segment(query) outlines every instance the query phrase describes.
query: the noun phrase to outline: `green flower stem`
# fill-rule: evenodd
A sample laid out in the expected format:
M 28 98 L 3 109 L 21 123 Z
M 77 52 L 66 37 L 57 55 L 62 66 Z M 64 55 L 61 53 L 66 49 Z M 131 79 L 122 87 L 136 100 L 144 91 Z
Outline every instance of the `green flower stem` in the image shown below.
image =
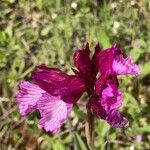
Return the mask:
M 94 116 L 89 112 L 87 112 L 87 117 L 85 125 L 85 129 L 87 142 L 88 146 L 90 150 L 94 150 L 95 149 L 94 144 Z

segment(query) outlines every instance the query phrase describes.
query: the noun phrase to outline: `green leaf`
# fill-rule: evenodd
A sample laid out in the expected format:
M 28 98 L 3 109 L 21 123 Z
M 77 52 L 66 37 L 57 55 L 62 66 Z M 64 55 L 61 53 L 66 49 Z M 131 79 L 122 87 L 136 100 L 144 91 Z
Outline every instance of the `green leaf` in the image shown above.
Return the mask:
M 64 146 L 62 141 L 58 139 L 54 142 L 53 146 L 53 150 L 65 150 L 65 146 Z
M 46 26 L 46 27 L 42 29 L 41 34 L 43 36 L 47 35 L 48 34 L 50 30 L 50 26 Z
M 108 37 L 106 32 L 105 31 L 105 30 L 98 29 L 96 30 L 100 32 L 97 32 L 98 35 L 97 36 L 99 40 L 103 47 L 104 48 L 105 48 L 111 47 L 111 45 L 109 37 Z
M 134 49 L 130 51 L 130 54 L 132 58 L 133 62 L 136 62 L 144 51 L 143 51 L 140 49 Z
M 142 65 L 141 66 L 141 74 L 139 78 L 141 78 L 141 79 L 146 76 L 150 74 L 150 61 Z
M 124 98 L 126 103 L 125 105 L 125 107 L 126 105 L 131 105 L 132 108 L 132 110 L 133 108 L 137 108 L 138 106 L 137 100 L 134 97 L 131 93 L 126 92 L 124 93 Z M 131 104 L 132 104 L 132 105 Z
M 141 127 L 136 129 L 137 132 L 144 133 L 150 133 L 150 125 L 146 126 L 145 126 L 141 128 Z
M 42 9 L 43 5 L 42 0 L 36 0 L 37 7 L 40 9 Z
M 75 133 L 74 136 L 74 149 L 77 150 L 88 150 L 84 142 L 81 137 L 78 133 Z
M 77 116 L 81 119 L 85 119 L 86 118 L 86 114 L 84 112 L 80 111 L 79 112 L 79 108 L 76 104 L 73 109 L 73 110 Z
M 6 32 L 9 36 L 11 38 L 13 34 L 12 28 L 13 27 L 9 26 L 5 29 L 5 34 Z
M 99 148 L 97 149 L 103 150 L 105 146 L 105 138 L 108 132 L 109 132 L 110 126 L 110 124 L 109 126 L 106 122 L 102 121 L 99 121 L 97 118 L 96 123 L 95 130 L 98 135 L 98 139 L 95 145 L 97 145 L 95 146 Z

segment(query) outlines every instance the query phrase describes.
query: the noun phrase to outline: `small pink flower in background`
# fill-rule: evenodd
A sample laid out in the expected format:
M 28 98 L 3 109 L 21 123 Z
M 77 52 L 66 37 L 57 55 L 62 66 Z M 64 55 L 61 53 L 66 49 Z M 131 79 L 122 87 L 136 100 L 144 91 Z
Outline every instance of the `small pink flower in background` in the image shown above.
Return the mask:
M 140 42 L 136 42 L 134 46 L 134 48 L 139 49 L 141 48 L 141 43 Z
M 74 63 L 77 69 L 73 69 L 75 75 L 68 75 L 58 69 L 53 68 L 49 68 L 43 65 L 37 67 L 37 71 L 32 74 L 33 82 L 23 81 L 19 86 L 19 91 L 17 97 L 16 97 L 20 112 L 21 115 L 25 116 L 29 114 L 32 110 L 39 110 L 41 118 L 39 122 L 42 128 L 43 128 L 48 132 L 56 133 L 66 120 L 74 105 L 80 98 L 85 91 L 89 96 L 89 100 L 87 100 L 87 107 L 88 111 L 92 113 L 97 117 L 101 119 L 105 120 L 113 127 L 127 127 L 128 123 L 127 119 L 120 114 L 118 110 L 122 105 L 122 93 L 119 87 L 119 83 L 116 75 L 128 75 L 126 74 L 136 75 L 140 73 L 139 65 L 133 64 L 130 57 L 125 58 L 118 44 L 115 44 L 110 48 L 103 50 L 97 45 L 95 48 L 95 52 L 92 58 L 90 58 L 90 51 L 88 43 L 87 43 L 84 48 L 76 50 L 74 56 Z M 101 74 L 97 77 L 98 73 Z

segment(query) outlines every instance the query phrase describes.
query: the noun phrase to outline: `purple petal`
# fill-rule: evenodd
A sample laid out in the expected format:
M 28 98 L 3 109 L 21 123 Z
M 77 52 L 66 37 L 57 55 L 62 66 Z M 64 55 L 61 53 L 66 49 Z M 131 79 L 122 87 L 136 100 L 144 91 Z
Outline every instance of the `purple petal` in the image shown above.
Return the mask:
M 58 69 L 54 68 L 50 68 L 43 65 L 39 65 L 41 66 L 38 66 L 36 72 L 35 71 L 32 75 L 32 77 L 35 81 L 40 80 L 42 80 L 49 83 L 50 84 L 54 85 L 63 84 L 64 81 L 68 78 L 69 78 L 69 75 L 66 74 L 62 71 Z
M 50 94 L 54 96 L 61 96 L 61 98 L 65 101 L 69 103 L 75 103 L 81 96 L 85 90 L 85 83 L 79 77 L 71 75 L 68 75 L 64 73 L 60 70 L 46 67 L 47 66 L 39 66 L 37 72 L 33 73 L 32 77 L 33 77 L 36 83 L 37 84 L 44 90 Z
M 79 77 L 75 76 L 67 75 L 57 69 L 52 69 L 44 66 L 40 66 L 38 70 L 38 71 L 33 74 L 33 78 L 35 79 L 35 84 L 32 84 L 28 82 L 24 82 L 20 84 L 20 89 L 19 93 L 17 97 L 17 101 L 19 105 L 20 112 L 22 115 L 26 115 L 34 109 L 38 109 L 40 111 L 41 117 L 40 123 L 43 128 L 47 131 L 53 132 L 57 132 L 58 130 L 65 121 L 67 118 L 68 114 L 71 110 L 74 103 L 78 100 L 85 90 L 85 85 L 83 81 Z M 58 81 L 57 79 L 58 76 Z
M 114 110 L 115 111 L 111 111 L 107 117 L 106 120 L 112 127 L 117 128 L 128 127 L 129 123 L 127 119 L 120 114 L 119 112 Z
M 124 57 L 121 55 L 117 57 L 116 57 L 113 62 L 113 70 L 117 73 L 115 74 L 122 75 L 128 74 L 135 75 L 136 75 L 140 73 L 140 67 L 137 65 L 132 63 L 131 58 L 130 56 L 126 58 L 122 58 Z
M 112 110 L 121 107 L 122 103 L 122 94 L 120 90 L 119 89 L 119 85 L 118 80 L 116 75 L 112 75 L 114 76 L 101 76 L 97 79 L 96 84 L 96 93 L 99 97 L 100 100 L 101 98 L 101 104 L 107 113 Z
M 59 90 L 58 89 L 63 86 L 64 86 L 64 81 L 65 83 L 67 79 L 71 77 L 70 76 L 61 71 L 61 70 L 53 68 L 49 68 L 43 65 L 39 66 L 38 65 L 36 72 L 35 71 L 32 75 L 33 80 L 34 78 L 35 83 L 39 85 L 40 87 L 48 92 L 53 95 L 55 95 L 59 93 Z
M 99 55 L 101 51 L 101 48 L 98 43 L 95 48 L 95 52 L 92 58 L 91 63 L 91 68 L 92 66 L 91 70 L 92 68 L 92 73 L 93 77 L 97 77 L 96 76 L 98 72 L 98 65 L 97 67 L 98 61 L 98 55 Z
M 114 44 L 112 47 L 107 49 L 108 50 L 101 51 L 98 55 L 98 68 L 101 74 L 104 75 L 115 74 L 120 75 L 127 74 L 136 75 L 140 73 L 140 69 L 138 65 L 132 63 L 131 59 L 130 57 L 124 58 L 124 57 L 121 50 L 119 45 L 118 44 Z
M 74 63 L 78 70 L 84 74 L 90 72 L 91 70 L 91 64 L 89 55 L 90 51 L 89 48 L 89 44 L 87 43 L 85 47 L 82 49 L 76 50 L 74 54 Z
M 59 96 L 56 97 L 49 94 L 45 93 L 38 102 L 37 108 L 39 109 L 41 115 L 40 124 L 47 132 L 52 132 L 54 133 L 58 131 L 58 130 L 66 120 L 72 108 L 73 104 L 69 104 L 64 102 Z
M 71 103 L 76 103 L 76 102 L 82 95 L 85 91 L 85 85 L 83 81 L 79 78 L 74 76 L 71 77 L 67 80 L 66 81 L 63 87 L 60 87 L 60 91 L 59 89 L 60 93 L 58 94 L 60 94 L 62 99 L 66 102 Z
M 41 88 L 52 95 L 59 95 L 59 87 L 62 87 L 58 84 L 59 85 L 56 85 L 49 83 L 46 81 L 38 79 L 36 79 L 35 83 Z
M 104 75 L 114 74 L 112 67 L 112 65 L 114 57 L 114 49 L 112 48 L 108 48 L 110 49 L 107 49 L 103 51 L 100 52 L 98 56 L 99 57 L 97 67 L 98 65 L 98 68 L 101 74 Z
M 117 109 L 111 109 L 113 110 L 109 109 L 111 110 L 105 108 L 105 106 L 103 106 L 102 101 L 103 100 L 99 97 L 95 95 L 95 96 L 92 97 L 89 101 L 87 105 L 87 109 L 93 114 L 100 119 L 106 120 L 112 127 L 118 128 L 127 127 L 129 123 L 128 123 L 127 119 L 123 117 L 120 113 L 115 110 Z M 112 107 L 116 108 L 121 104 L 117 105 L 117 104 Z M 111 103 L 110 105 L 112 105 Z
M 111 84 L 109 85 L 105 88 L 103 89 L 102 93 L 101 104 L 106 111 L 108 112 L 112 110 L 117 109 L 122 106 L 122 94 L 121 92 L 116 85 Z
M 19 92 L 17 96 L 16 97 L 17 102 L 19 106 L 19 110 L 21 115 L 25 116 L 26 115 L 36 108 L 37 103 L 41 97 L 44 92 L 45 94 L 45 91 L 43 90 L 38 86 L 29 82 L 25 81 L 24 80 L 21 84 L 20 82 L 19 88 Z
M 107 112 L 106 112 L 101 104 L 101 101 L 98 96 L 93 96 L 89 101 L 87 105 L 87 109 L 93 114 L 97 117 L 101 119 L 104 119 L 105 120 L 107 116 Z
M 101 75 L 96 81 L 95 89 L 96 87 L 95 91 L 96 89 L 96 94 L 100 96 L 101 96 L 102 92 L 104 89 L 105 87 L 106 89 L 107 85 L 116 85 L 114 86 L 119 87 L 119 83 L 116 75 L 112 75 L 106 76 Z

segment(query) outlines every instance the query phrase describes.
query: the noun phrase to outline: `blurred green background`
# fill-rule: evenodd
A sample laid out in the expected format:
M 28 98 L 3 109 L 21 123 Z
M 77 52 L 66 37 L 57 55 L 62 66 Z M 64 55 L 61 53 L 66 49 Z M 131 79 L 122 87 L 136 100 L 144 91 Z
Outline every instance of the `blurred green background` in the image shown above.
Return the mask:
M 0 150 L 59 150 L 88 150 L 86 142 L 84 127 L 85 119 L 85 97 L 83 96 L 72 112 L 68 120 L 57 135 L 52 135 L 41 130 L 38 125 L 38 121 L 36 112 L 34 112 L 27 117 L 21 117 L 15 102 L 15 97 L 17 90 L 17 86 L 20 81 L 25 79 L 30 80 L 31 73 L 37 64 L 45 64 L 49 66 L 57 67 L 67 72 L 72 73 L 71 68 L 73 64 L 72 56 L 74 51 L 78 48 L 82 47 L 85 42 L 88 41 L 93 53 L 95 44 L 98 42 L 105 48 L 110 47 L 115 41 L 119 42 L 124 53 L 132 56 L 134 62 L 140 64 L 141 68 L 141 75 L 134 77 L 129 76 L 125 77 L 119 77 L 120 85 L 124 95 L 124 105 L 121 110 L 131 123 L 128 129 L 113 129 L 105 122 L 98 120 L 95 121 L 95 145 L 98 150 L 150 150 L 150 60 L 150 0 L 75 0 L 0 0 Z

